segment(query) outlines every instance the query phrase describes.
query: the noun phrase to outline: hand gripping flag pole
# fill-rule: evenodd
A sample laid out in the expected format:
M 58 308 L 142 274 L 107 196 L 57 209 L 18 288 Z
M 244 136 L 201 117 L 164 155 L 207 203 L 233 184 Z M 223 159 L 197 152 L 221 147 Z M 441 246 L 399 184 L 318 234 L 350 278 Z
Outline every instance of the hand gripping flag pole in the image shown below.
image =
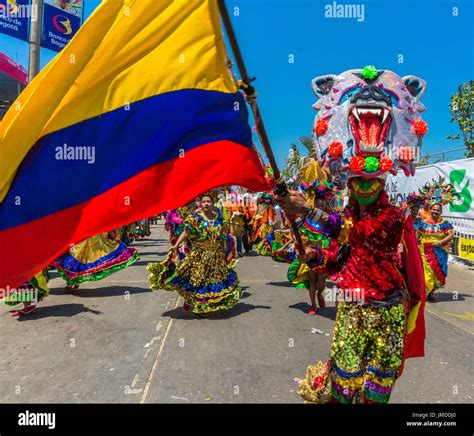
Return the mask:
M 229 40 L 241 77 L 241 88 L 247 97 L 247 101 L 251 107 L 256 124 L 257 132 L 263 148 L 272 169 L 274 177 L 277 183 L 274 193 L 281 196 L 287 195 L 289 192 L 285 181 L 282 180 L 280 171 L 276 162 L 265 127 L 263 120 L 256 101 L 256 92 L 255 88 L 251 86 L 251 82 L 256 79 L 248 77 L 246 68 L 243 59 L 228 12 L 226 7 L 225 0 L 218 0 L 220 14 L 226 30 Z M 293 235 L 296 242 L 298 251 L 302 252 L 303 243 L 297 226 L 291 219 L 290 224 Z

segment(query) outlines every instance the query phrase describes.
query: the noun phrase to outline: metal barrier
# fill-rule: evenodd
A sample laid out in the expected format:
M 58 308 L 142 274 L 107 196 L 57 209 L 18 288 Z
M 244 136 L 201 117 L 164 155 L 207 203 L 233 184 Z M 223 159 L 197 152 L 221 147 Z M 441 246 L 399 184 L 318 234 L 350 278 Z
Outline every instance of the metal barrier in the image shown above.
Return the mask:
M 443 215 L 443 217 L 447 219 L 454 227 L 454 232 L 455 236 L 464 237 L 470 239 L 474 239 L 474 219 L 466 218 L 452 217 L 448 215 Z
M 461 260 L 467 262 L 472 263 L 472 260 L 468 259 L 464 257 L 460 256 L 459 252 L 458 245 L 459 238 L 474 240 L 474 219 L 466 218 L 452 217 L 448 215 L 442 215 L 453 225 L 454 231 L 454 237 L 453 242 L 451 246 L 451 254 Z

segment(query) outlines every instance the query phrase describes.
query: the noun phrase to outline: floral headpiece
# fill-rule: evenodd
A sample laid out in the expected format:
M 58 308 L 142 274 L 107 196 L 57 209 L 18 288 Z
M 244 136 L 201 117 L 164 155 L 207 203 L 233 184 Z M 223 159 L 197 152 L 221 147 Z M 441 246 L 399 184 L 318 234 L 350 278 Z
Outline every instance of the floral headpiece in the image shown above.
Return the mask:
M 444 178 L 440 178 L 439 182 L 434 180 L 431 183 L 429 182 L 426 184 L 419 190 L 421 195 L 428 201 L 430 205 L 436 204 L 445 205 L 452 203 L 454 199 L 459 197 L 459 193 L 456 192 L 453 184 L 446 182 Z
M 300 185 L 301 190 L 306 194 L 315 198 L 322 199 L 330 200 L 335 196 L 338 191 L 335 184 L 331 182 L 325 181 L 319 181 L 317 178 L 312 184 L 304 183 Z
M 409 207 L 413 207 L 415 205 L 422 206 L 425 200 L 424 196 L 420 194 L 417 194 L 413 192 L 408 194 L 403 204 Z

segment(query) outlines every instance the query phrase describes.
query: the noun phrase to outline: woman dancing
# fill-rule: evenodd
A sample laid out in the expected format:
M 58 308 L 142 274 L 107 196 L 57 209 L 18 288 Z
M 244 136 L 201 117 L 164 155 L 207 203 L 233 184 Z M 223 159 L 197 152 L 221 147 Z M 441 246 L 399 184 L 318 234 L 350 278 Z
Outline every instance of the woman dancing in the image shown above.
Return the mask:
M 193 312 L 201 316 L 205 316 L 209 313 L 221 310 L 227 310 L 236 305 L 241 296 L 241 289 L 236 272 L 233 267 L 235 260 L 235 245 L 229 231 L 229 224 L 215 208 L 214 205 L 217 199 L 214 193 L 206 193 L 201 198 L 201 208 L 184 220 L 184 229 L 175 244 L 171 246 L 171 251 L 176 252 L 183 241 L 188 240 L 191 246 L 189 254 L 178 264 L 168 260 L 158 263 L 152 263 L 147 266 L 151 288 L 155 290 L 163 289 L 167 291 L 176 291 L 184 300 L 183 308 L 186 312 L 192 307 Z
M 106 232 L 101 234 L 91 237 L 71 247 L 69 251 L 61 256 L 52 263 L 52 266 L 56 268 L 67 284 L 65 291 L 69 293 L 79 294 L 79 285 L 83 283 L 101 280 L 116 272 L 125 268 L 136 262 L 139 258 L 137 249 L 131 247 L 127 247 L 125 243 L 117 239 L 115 232 Z
M 426 200 L 426 202 L 429 206 L 429 215 L 419 220 L 416 228 L 423 262 L 427 296 L 427 300 L 431 302 L 436 302 L 434 295 L 434 291 L 445 285 L 446 279 L 448 272 L 448 258 L 451 242 L 454 237 L 453 231 L 453 227 L 450 222 L 442 218 L 442 206 L 449 204 L 458 196 L 452 184 L 448 183 L 442 179 L 437 182 L 428 183 L 420 189 L 420 193 Z

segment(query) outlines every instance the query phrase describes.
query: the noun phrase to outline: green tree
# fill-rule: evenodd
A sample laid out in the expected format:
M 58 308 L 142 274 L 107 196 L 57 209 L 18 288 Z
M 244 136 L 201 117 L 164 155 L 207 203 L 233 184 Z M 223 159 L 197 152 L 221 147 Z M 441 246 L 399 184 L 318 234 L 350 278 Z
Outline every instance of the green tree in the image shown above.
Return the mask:
M 308 153 L 308 158 L 316 158 L 315 150 L 314 145 L 313 138 L 310 136 L 303 136 L 299 138 L 299 142 L 307 149 Z
M 450 122 L 454 122 L 457 123 L 461 131 L 466 148 L 466 157 L 474 157 L 474 145 L 473 141 L 474 121 L 473 117 L 474 101 L 474 81 L 471 80 L 469 84 L 463 83 L 460 85 L 456 94 L 452 95 L 450 105 L 450 111 L 452 115 Z M 460 138 L 459 134 L 455 135 L 448 135 L 446 139 L 451 139 L 456 140 Z
M 289 153 L 287 158 L 285 167 L 283 173 L 285 179 L 291 179 L 296 173 L 300 163 L 301 157 L 299 150 L 296 144 L 292 143 L 290 147 Z
M 287 180 L 295 177 L 303 166 L 307 164 L 310 158 L 315 158 L 315 152 L 313 140 L 311 136 L 301 136 L 299 139 L 299 143 L 305 147 L 308 153 L 307 155 L 302 155 L 299 150 L 297 143 L 291 143 L 289 153 L 284 170 L 282 171 L 283 177 Z

